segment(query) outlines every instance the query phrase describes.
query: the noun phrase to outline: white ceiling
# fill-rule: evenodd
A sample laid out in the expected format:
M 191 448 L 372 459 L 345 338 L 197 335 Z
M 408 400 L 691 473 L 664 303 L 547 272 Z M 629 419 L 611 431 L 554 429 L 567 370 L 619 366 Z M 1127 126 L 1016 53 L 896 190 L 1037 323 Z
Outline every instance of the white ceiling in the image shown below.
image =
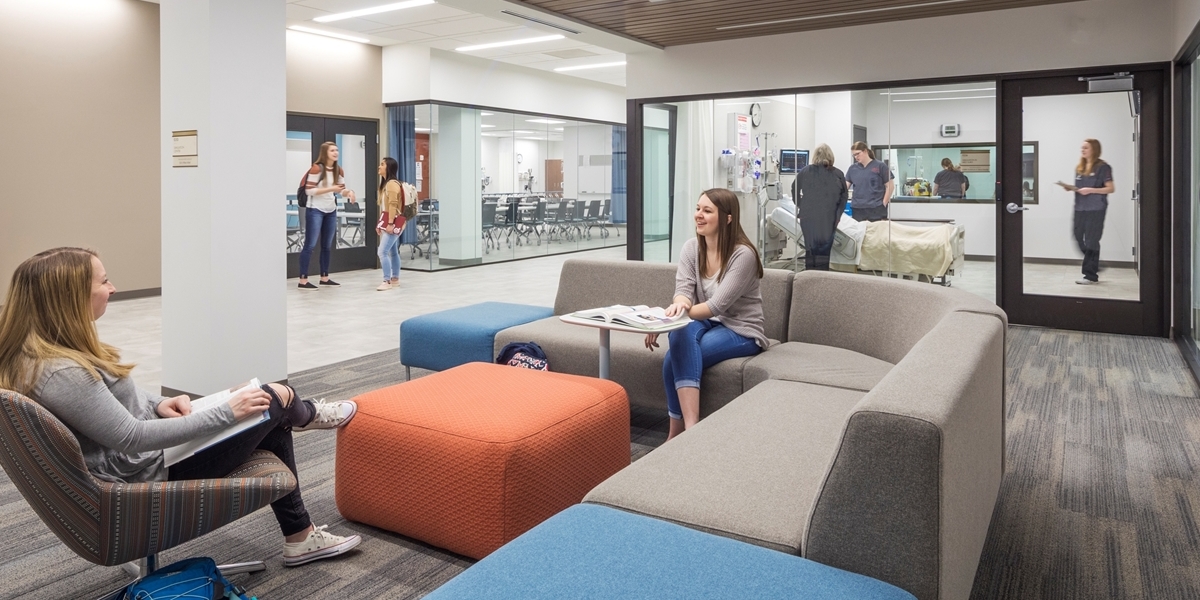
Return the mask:
M 435 4 L 326 23 L 312 22 L 315 17 L 393 3 L 397 0 L 288 0 L 287 9 L 288 25 L 297 25 L 367 38 L 374 45 L 414 44 L 454 52 L 458 47 L 554 34 L 564 35 L 566 39 L 464 53 L 468 55 L 552 72 L 555 68 L 587 64 L 624 61 L 624 52 L 649 48 L 619 37 L 537 12 L 527 7 L 496 0 L 440 0 Z M 620 86 L 625 86 L 625 67 L 608 67 L 596 69 L 557 73 Z M 574 34 L 504 14 L 500 10 L 508 10 L 558 24 L 582 32 Z

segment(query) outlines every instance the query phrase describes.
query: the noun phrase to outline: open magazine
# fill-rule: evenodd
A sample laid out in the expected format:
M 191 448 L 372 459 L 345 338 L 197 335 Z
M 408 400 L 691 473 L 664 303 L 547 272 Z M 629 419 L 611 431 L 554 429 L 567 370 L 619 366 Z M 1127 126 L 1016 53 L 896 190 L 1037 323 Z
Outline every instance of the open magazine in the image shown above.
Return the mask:
M 575 317 L 651 330 L 666 327 L 688 318 L 685 312 L 673 317 L 666 315 L 664 308 L 659 307 L 615 305 L 607 307 L 578 311 L 571 315 Z
M 171 466 L 190 457 L 198 452 L 230 437 L 255 426 L 270 418 L 265 410 L 258 418 L 248 417 L 216 433 L 201 437 L 164 450 L 164 460 L 166 466 Z M 226 389 L 191 402 L 192 413 L 215 409 L 226 403 L 236 394 L 246 390 L 258 389 L 262 385 L 256 377 L 245 386 L 235 390 Z

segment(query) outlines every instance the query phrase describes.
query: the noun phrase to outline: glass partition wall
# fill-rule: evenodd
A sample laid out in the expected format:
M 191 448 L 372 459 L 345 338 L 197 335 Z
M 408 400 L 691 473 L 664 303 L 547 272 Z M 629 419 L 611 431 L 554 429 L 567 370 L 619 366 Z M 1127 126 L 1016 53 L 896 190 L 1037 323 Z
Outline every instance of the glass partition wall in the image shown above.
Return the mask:
M 625 244 L 624 170 L 612 166 L 625 164 L 624 125 L 434 103 L 388 107 L 390 146 L 388 156 L 398 159 L 401 177 L 418 187 L 420 201 L 416 217 L 407 225 L 399 248 L 404 269 L 435 270 Z
M 823 268 L 961 287 L 994 301 L 996 294 L 995 182 L 997 178 L 995 83 L 983 82 L 919 87 L 729 98 L 646 105 L 642 107 L 644 260 L 674 262 L 684 242 L 694 235 L 693 213 L 700 194 L 710 188 L 726 188 L 738 193 L 742 228 L 753 239 L 766 266 L 792 269 Z M 1025 145 L 1032 164 L 1027 182 L 1034 202 L 1045 186 L 1036 174 L 1036 139 Z M 833 171 L 823 165 L 802 176 L 803 169 L 816 162 L 832 162 Z M 847 196 L 843 201 L 830 181 L 847 185 Z

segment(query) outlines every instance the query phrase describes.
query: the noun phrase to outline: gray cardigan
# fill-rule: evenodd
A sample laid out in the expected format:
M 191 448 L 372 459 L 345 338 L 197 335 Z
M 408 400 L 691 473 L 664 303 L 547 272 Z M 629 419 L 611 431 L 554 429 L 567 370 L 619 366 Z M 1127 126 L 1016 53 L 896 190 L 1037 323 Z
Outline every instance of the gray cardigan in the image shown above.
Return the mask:
M 78 439 L 87 468 L 95 477 L 107 481 L 132 483 L 167 480 L 162 450 L 204 435 L 215 433 L 235 423 L 234 414 L 228 404 L 212 410 L 201 411 L 184 417 L 160 418 L 155 411 L 164 398 L 141 390 L 128 378 L 116 378 L 102 371 L 99 382 L 79 364 L 66 358 L 47 361 L 30 396 L 64 423 Z
M 755 254 L 751 248 L 739 244 L 733 251 L 727 270 L 714 297 L 707 298 L 702 287 L 697 258 L 698 242 L 695 237 L 686 241 L 681 251 L 676 274 L 675 296 L 684 296 L 694 304 L 706 302 L 714 315 L 721 318 L 721 323 L 734 332 L 755 341 L 760 348 L 765 349 L 770 345 L 764 331 L 764 313 Z

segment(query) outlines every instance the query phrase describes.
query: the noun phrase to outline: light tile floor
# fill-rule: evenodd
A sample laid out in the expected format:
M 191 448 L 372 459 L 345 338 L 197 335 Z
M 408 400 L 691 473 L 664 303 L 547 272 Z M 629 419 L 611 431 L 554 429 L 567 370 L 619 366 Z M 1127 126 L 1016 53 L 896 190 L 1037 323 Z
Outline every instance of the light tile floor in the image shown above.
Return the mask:
M 626 258 L 625 246 L 617 246 L 592 251 L 557 255 L 470 268 L 435 272 L 401 271 L 399 288 L 381 292 L 375 290 L 381 280 L 381 271 L 377 269 L 333 274 L 342 287 L 305 291 L 296 289 L 297 279 L 280 283 L 287 286 L 288 334 L 288 372 L 292 373 L 398 347 L 399 323 L 409 317 L 486 301 L 496 301 L 553 306 L 562 263 L 571 258 L 622 261 Z M 121 349 L 123 359 L 139 364 L 132 375 L 138 384 L 152 391 L 161 387 L 161 297 L 153 297 L 111 303 L 105 316 L 97 322 L 102 340 Z

